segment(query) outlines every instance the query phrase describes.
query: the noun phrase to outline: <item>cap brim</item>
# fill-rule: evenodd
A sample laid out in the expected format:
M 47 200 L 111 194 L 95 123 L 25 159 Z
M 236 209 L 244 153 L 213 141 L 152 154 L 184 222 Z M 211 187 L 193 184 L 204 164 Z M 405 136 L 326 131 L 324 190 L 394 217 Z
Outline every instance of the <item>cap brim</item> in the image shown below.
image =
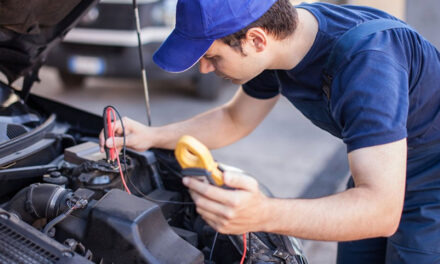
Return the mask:
M 185 37 L 180 34 L 174 29 L 172 33 L 168 37 L 154 54 L 153 57 L 153 61 L 160 67 L 166 71 L 171 72 L 182 72 L 192 67 L 206 52 L 215 40 L 197 39 L 190 39 Z

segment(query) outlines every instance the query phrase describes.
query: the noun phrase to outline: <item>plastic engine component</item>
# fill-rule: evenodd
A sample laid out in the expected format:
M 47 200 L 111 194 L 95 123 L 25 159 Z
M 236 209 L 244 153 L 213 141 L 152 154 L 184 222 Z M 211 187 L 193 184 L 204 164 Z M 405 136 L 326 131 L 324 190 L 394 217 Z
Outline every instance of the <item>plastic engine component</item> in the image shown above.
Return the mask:
M 93 206 L 91 214 L 89 218 L 88 230 L 85 244 L 90 245 L 90 250 L 98 257 L 104 259 L 104 263 L 149 263 L 153 264 L 158 263 L 162 264 L 181 263 L 204 263 L 204 254 L 177 235 L 168 224 L 163 215 L 158 205 L 147 200 L 140 198 L 117 189 L 113 189 L 104 196 Z
M 65 161 L 75 164 L 81 164 L 82 162 L 89 161 L 96 161 L 101 160 L 105 158 L 105 154 L 100 152 L 98 143 L 93 142 L 87 142 L 68 148 L 64 149 Z

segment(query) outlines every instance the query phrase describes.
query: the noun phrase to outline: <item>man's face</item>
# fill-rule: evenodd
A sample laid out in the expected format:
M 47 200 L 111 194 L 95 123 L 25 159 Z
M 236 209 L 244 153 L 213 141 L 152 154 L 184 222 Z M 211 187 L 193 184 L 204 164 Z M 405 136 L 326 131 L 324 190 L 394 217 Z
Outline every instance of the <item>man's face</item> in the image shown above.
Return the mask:
M 216 40 L 200 60 L 199 63 L 199 71 L 204 74 L 213 72 L 220 77 L 230 80 L 236 84 L 243 84 L 252 79 L 262 72 L 264 69 L 263 63 L 259 59 L 261 55 L 255 52 L 245 44 L 243 44 L 243 48 L 244 54 L 237 49 L 231 47 L 220 40 Z

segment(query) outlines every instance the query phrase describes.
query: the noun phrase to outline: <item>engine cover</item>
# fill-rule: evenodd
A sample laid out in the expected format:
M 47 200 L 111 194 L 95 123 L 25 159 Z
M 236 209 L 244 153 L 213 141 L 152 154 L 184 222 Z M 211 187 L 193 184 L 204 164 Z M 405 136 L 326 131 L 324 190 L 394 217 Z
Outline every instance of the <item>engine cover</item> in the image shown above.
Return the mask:
M 104 258 L 104 263 L 158 263 L 162 264 L 169 263 L 203 263 L 204 259 L 203 254 L 176 234 L 167 223 L 158 205 L 149 201 L 129 194 L 117 189 L 113 189 L 100 199 L 92 208 L 86 238 L 86 244 L 91 245 L 90 249 L 93 251 L 95 256 Z

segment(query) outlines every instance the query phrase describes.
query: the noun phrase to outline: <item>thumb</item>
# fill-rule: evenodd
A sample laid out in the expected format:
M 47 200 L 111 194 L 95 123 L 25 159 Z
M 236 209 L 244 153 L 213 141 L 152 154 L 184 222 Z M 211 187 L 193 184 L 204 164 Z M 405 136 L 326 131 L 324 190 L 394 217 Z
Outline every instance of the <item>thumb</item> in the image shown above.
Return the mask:
M 253 178 L 247 175 L 238 172 L 232 171 L 225 171 L 223 176 L 224 182 L 227 186 L 234 188 L 246 190 L 253 190 L 258 189 L 258 182 Z

